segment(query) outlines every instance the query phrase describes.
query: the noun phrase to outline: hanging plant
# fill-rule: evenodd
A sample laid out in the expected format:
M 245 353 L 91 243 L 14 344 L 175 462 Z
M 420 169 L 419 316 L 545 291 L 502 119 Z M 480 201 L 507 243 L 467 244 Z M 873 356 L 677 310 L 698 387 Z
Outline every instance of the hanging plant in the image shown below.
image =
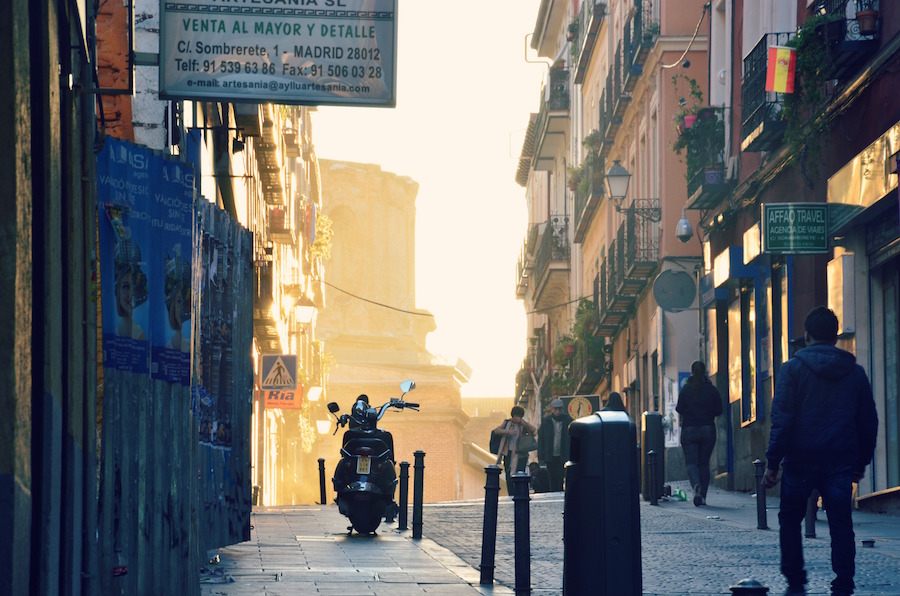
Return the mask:
M 785 139 L 791 151 L 791 160 L 796 160 L 809 187 L 812 187 L 812 179 L 816 176 L 821 159 L 822 141 L 827 130 L 827 123 L 823 117 L 826 105 L 827 82 L 834 71 L 830 48 L 843 37 L 843 17 L 831 13 L 813 15 L 805 21 L 794 38 L 785 44 L 796 49 L 795 81 L 794 92 L 784 96 L 784 118 L 787 123 Z

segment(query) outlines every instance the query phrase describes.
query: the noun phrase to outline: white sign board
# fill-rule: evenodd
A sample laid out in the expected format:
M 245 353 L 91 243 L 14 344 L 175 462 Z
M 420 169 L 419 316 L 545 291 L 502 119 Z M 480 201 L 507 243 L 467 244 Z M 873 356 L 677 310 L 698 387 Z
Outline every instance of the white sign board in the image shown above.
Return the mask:
M 397 0 L 161 0 L 160 97 L 218 101 L 318 105 L 322 104 L 393 107 L 396 103 L 396 80 Z

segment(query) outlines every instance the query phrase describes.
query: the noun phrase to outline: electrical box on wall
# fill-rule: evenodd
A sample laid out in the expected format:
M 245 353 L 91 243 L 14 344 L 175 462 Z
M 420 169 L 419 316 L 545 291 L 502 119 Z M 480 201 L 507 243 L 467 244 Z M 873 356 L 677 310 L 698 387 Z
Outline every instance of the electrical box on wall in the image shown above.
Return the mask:
M 850 253 L 844 253 L 829 261 L 827 265 L 828 306 L 837 316 L 839 322 L 838 335 L 855 333 L 855 297 L 854 274 L 854 255 Z

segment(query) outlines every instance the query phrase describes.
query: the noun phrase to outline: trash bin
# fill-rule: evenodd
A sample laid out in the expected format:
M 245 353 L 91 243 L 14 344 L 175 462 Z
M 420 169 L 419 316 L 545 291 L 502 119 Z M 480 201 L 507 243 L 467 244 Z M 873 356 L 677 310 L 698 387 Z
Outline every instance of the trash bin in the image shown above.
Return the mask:
M 641 426 L 641 472 L 642 477 L 641 488 L 642 496 L 645 501 L 652 501 L 652 496 L 650 490 L 650 476 L 647 452 L 652 450 L 656 453 L 655 462 L 656 467 L 655 480 L 655 495 L 658 499 L 663 495 L 665 480 L 665 453 L 663 419 L 662 414 L 657 412 L 643 412 Z
M 564 513 L 564 542 L 563 593 L 574 596 L 584 594 L 618 596 L 642 593 L 638 468 L 635 424 L 624 412 L 602 411 L 573 421 L 569 427 L 570 441 L 570 460 L 566 465 L 566 483 Z

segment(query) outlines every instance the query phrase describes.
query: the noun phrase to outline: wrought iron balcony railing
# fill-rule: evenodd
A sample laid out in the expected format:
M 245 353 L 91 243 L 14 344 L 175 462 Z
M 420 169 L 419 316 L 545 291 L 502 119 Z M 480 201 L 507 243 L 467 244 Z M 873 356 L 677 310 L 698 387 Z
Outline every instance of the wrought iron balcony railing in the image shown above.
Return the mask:
M 532 162 L 534 169 L 543 170 L 551 170 L 555 162 L 556 152 L 565 145 L 565 136 L 568 124 L 570 100 L 569 87 L 569 69 L 553 67 L 549 69 L 549 78 L 548 85 L 541 90 L 541 100 L 540 109 L 535 125 L 535 148 Z
M 786 122 L 783 118 L 783 106 L 784 94 L 765 91 L 766 84 L 769 47 L 785 45 L 797 35 L 792 32 L 785 33 L 766 33 L 743 61 L 742 97 L 742 111 L 743 121 L 741 125 L 742 151 L 770 151 L 781 145 L 786 127 Z
M 582 180 L 575 192 L 574 202 L 575 224 L 574 243 L 582 243 L 592 218 L 605 194 L 604 182 L 605 170 L 605 160 L 598 155 L 589 153 L 582 167 Z
M 553 215 L 546 224 L 543 231 L 535 260 L 535 277 L 539 280 L 543 278 L 551 261 L 563 261 L 568 263 L 570 256 L 570 245 L 568 237 L 568 216 Z
M 576 68 L 573 81 L 577 84 L 583 83 L 597 39 L 597 35 L 606 12 L 606 3 L 595 0 L 584 0 L 581 4 L 577 22 L 577 36 L 574 42 L 576 50 L 575 57 Z
M 650 0 L 634 0 L 634 9 L 630 17 L 626 20 L 623 33 L 624 63 L 624 85 L 626 91 L 631 92 L 643 71 L 643 66 L 658 34 L 658 26 L 654 26 L 651 20 L 652 14 L 652 4 Z

